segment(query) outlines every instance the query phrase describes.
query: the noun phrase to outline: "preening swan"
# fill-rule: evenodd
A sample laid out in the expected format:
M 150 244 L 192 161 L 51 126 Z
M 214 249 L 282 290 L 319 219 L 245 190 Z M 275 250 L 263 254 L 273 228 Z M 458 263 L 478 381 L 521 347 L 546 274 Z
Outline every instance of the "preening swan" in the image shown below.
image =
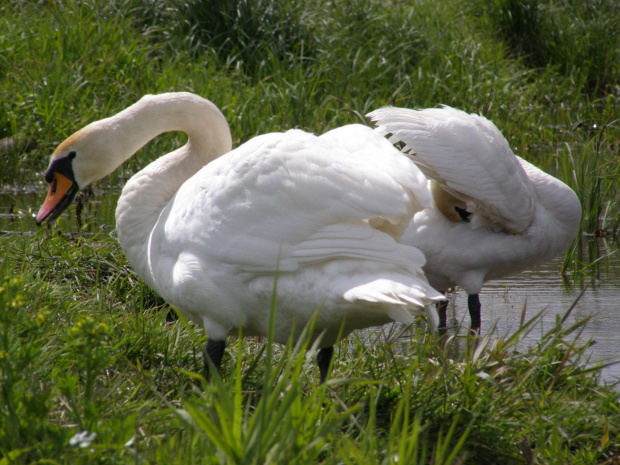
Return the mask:
M 431 285 L 442 292 L 456 285 L 467 292 L 472 331 L 480 330 L 480 306 L 479 293 L 484 281 L 514 274 L 542 263 L 565 251 L 578 232 L 581 215 L 581 205 L 576 195 L 568 186 L 515 155 L 504 137 L 492 122 L 481 116 L 446 107 L 415 111 L 407 109 L 385 107 L 366 115 L 376 123 L 379 134 L 390 135 L 389 141 L 405 143 L 403 151 L 415 154 L 412 158 L 429 179 L 429 187 L 434 197 L 434 205 L 416 213 L 402 240 L 422 251 L 427 259 L 424 271 Z M 446 327 L 446 302 L 439 305 L 440 327 Z
M 259 136 L 231 151 L 231 135 L 225 118 L 213 103 L 189 92 L 148 95 L 114 116 L 90 124 L 63 141 L 55 151 L 45 177 L 51 188 L 37 216 L 37 223 L 57 218 L 71 201 L 78 190 L 109 174 L 150 140 L 165 131 L 182 131 L 188 134 L 188 144 L 150 163 L 125 184 L 116 211 L 117 233 L 125 255 L 140 276 L 171 305 L 205 328 L 208 338 L 206 354 L 219 369 L 227 335 L 236 335 L 241 327 L 243 335 L 268 335 L 274 282 L 278 279 L 274 341 L 286 343 L 291 336 L 298 337 L 318 310 L 313 336 L 319 338 L 319 368 L 324 382 L 336 341 L 355 330 L 396 320 L 410 322 L 414 316 L 426 313 L 431 327 L 438 325 L 434 304 L 444 298 L 429 285 L 422 271 L 424 257 L 418 249 L 398 243 L 414 212 L 431 204 L 424 177 L 411 161 L 371 129 L 357 124 L 345 129 L 357 142 L 356 150 L 347 150 L 329 139 L 297 130 Z

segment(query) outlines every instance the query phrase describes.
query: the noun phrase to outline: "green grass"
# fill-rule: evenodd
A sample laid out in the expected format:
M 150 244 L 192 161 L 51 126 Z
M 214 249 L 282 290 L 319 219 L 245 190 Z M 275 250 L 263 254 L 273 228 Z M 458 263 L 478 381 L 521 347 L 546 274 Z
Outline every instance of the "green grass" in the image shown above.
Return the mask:
M 526 323 L 508 339 L 484 338 L 476 344 L 462 337 L 448 342 L 445 348 L 418 326 L 405 340 L 362 332 L 339 344 L 329 384 L 319 387 L 317 369 L 304 341 L 279 347 L 257 339 L 232 341 L 220 376 L 207 385 L 201 378 L 204 335 L 198 327 L 170 316 L 170 310 L 131 272 L 114 240 L 106 236 L 92 238 L 98 245 L 41 231 L 26 245 L 9 249 L 3 263 L 0 296 L 0 371 L 1 375 L 0 448 L 5 463 L 345 463 L 365 464 L 398 463 L 523 463 L 523 457 L 532 456 L 530 463 L 597 464 L 620 451 L 620 406 L 617 392 L 597 384 L 598 367 L 586 367 L 587 342 L 578 338 L 584 322 L 568 325 L 564 316 L 531 349 L 516 348 L 538 318 Z M 96 435 L 88 446 L 71 445 L 83 430 Z
M 620 39 L 620 5 L 610 0 L 601 0 L 550 2 L 538 0 L 494 0 L 489 11 L 494 20 L 498 25 L 499 36 L 506 40 L 513 52 L 522 58 L 527 65 L 536 68 L 551 66 L 555 67 L 562 73 L 575 76 L 584 82 L 586 89 L 591 92 L 604 94 L 613 92 L 618 83 L 618 61 L 620 54 L 617 44 Z
M 444 348 L 417 327 L 409 340 L 396 342 L 362 332 L 340 343 L 329 385 L 317 386 L 318 372 L 302 345 L 275 346 L 257 339 L 233 342 L 224 361 L 223 378 L 206 385 L 201 379 L 204 332 L 181 319 L 132 272 L 114 238 L 90 224 L 81 229 L 67 218 L 58 221 L 65 232 L 39 230 L 33 235 L 0 234 L 0 465 L 16 463 L 289 463 L 364 464 L 387 463 L 489 463 L 599 464 L 620 452 L 620 410 L 617 391 L 597 384 L 599 367 L 586 368 L 587 343 L 578 337 L 585 321 L 569 327 L 562 319 L 529 350 L 518 345 L 536 321 L 529 322 L 507 340 L 483 339 L 477 345 L 458 337 Z M 585 207 L 581 231 L 614 238 L 619 226 L 619 129 L 618 10 L 613 2 L 412 1 L 280 2 L 266 0 L 153 2 L 142 0 L 29 2 L 13 0 L 0 5 L 0 138 L 19 136 L 29 149 L 14 146 L 0 156 L 0 182 L 24 186 L 38 182 L 55 146 L 79 127 L 122 109 L 147 93 L 189 89 L 214 101 L 227 115 L 236 145 L 260 133 L 298 127 L 319 133 L 342 124 L 359 121 L 358 116 L 387 103 L 414 108 L 446 104 L 487 115 L 504 133 L 517 153 L 559 177 L 575 189 Z M 183 137 L 172 133 L 156 140 L 105 182 L 117 184 L 147 161 L 179 144 Z M 593 261 L 579 238 L 566 256 L 565 268 L 581 279 L 594 278 Z M 84 217 L 89 222 L 97 209 L 108 208 L 91 202 Z
M 528 31 L 507 32 L 500 14 L 503 10 L 490 0 L 438 2 L 420 0 L 409 6 L 397 1 L 387 6 L 371 0 L 324 4 L 316 0 L 302 8 L 288 2 L 238 0 L 234 2 L 173 2 L 166 8 L 141 0 L 73 2 L 69 0 L 38 5 L 21 1 L 10 2 L 2 16 L 0 102 L 0 137 L 21 133 L 38 141 L 38 149 L 3 160 L 2 179 L 10 180 L 27 167 L 42 169 L 55 145 L 84 124 L 124 108 L 144 94 L 173 90 L 191 90 L 212 99 L 226 114 L 237 143 L 261 133 L 297 127 L 319 132 L 356 120 L 355 112 L 361 115 L 386 103 L 415 108 L 445 103 L 470 111 L 482 111 L 500 127 L 520 154 L 545 167 L 553 166 L 553 160 L 567 143 L 579 159 L 584 149 L 605 127 L 609 144 L 603 147 L 602 158 L 617 159 L 618 80 L 617 40 L 589 39 L 588 47 L 608 56 L 600 79 L 591 80 L 592 63 L 577 57 L 569 72 L 547 59 L 548 64 L 534 67 L 525 58 L 513 57 L 514 43 Z M 541 8 L 537 17 L 567 31 L 578 27 L 590 32 L 597 24 L 585 8 Z M 606 17 L 612 39 L 620 21 L 616 8 L 609 7 Z M 153 153 L 159 153 L 174 144 L 172 137 L 154 143 Z M 585 33 L 574 33 L 570 45 L 576 48 Z M 584 18 L 568 22 L 576 12 Z M 543 35 L 538 41 L 555 42 Z M 591 82 L 606 82 L 593 89 Z

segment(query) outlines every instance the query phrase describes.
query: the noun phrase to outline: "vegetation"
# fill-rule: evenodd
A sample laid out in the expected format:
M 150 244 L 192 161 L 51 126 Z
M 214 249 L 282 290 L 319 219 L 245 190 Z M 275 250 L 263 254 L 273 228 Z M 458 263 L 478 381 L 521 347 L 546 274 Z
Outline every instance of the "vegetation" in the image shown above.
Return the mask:
M 329 385 L 317 386 L 318 370 L 308 358 L 304 342 L 282 348 L 265 341 L 239 339 L 225 360 L 223 380 L 217 376 L 210 385 L 201 380 L 203 333 L 193 325 L 170 318 L 169 309 L 129 270 L 116 244 L 101 237 L 92 238 L 101 246 L 94 248 L 89 241 L 42 233 L 30 241 L 8 249 L 2 270 L 4 276 L 0 290 L 0 368 L 1 372 L 0 447 L 6 463 L 316 463 L 498 463 L 600 463 L 605 457 L 619 453 L 620 409 L 617 392 L 597 385 L 597 367 L 585 368 L 584 354 L 588 344 L 577 340 L 582 321 L 568 328 L 562 318 L 530 351 L 519 353 L 516 346 L 536 320 L 530 321 L 508 340 L 481 340 L 453 339 L 444 347 L 425 333 L 423 325 L 402 338 L 361 333 L 340 344 Z
M 455 338 L 439 343 L 416 326 L 402 338 L 360 332 L 339 345 L 330 383 L 318 387 L 318 374 L 304 341 L 283 347 L 261 340 L 239 338 L 224 362 L 222 377 L 206 384 L 201 378 L 204 332 L 180 318 L 132 272 L 113 236 L 93 226 L 93 210 L 109 207 L 92 202 L 83 216 L 84 226 L 77 229 L 67 214 L 54 229 L 0 237 L 0 465 L 28 463 L 259 463 L 600 464 L 620 453 L 620 404 L 617 390 L 597 384 L 598 367 L 586 365 L 587 342 L 579 339 L 583 321 L 570 326 L 562 317 L 531 349 L 516 348 L 537 319 L 525 323 L 515 335 L 503 340 Z M 413 108 L 446 104 L 487 115 L 504 132 L 516 153 L 560 177 L 577 192 L 584 206 L 583 233 L 613 236 L 619 228 L 620 11 L 614 2 L 475 0 L 380 2 L 373 1 L 177 0 L 47 1 L 7 0 L 0 7 L 0 183 L 30 185 L 40 178 L 55 145 L 88 122 L 113 114 L 147 93 L 189 89 L 214 101 L 228 117 L 236 144 L 257 134 L 297 127 L 318 133 L 349 122 L 386 103 Z M 161 136 L 105 182 L 115 185 L 149 160 L 179 144 L 182 135 Z M 566 268 L 587 276 L 590 261 L 576 242 L 566 258 Z

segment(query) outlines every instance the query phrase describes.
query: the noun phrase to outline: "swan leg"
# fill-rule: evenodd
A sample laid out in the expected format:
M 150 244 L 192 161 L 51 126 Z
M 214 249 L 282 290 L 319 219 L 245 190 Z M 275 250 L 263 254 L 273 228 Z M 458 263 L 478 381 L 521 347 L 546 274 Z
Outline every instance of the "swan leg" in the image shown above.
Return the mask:
M 209 380 L 210 376 L 210 372 L 209 361 L 212 363 L 215 369 L 219 371 L 224 353 L 226 345 L 226 340 L 218 340 L 208 339 L 204 352 L 205 356 L 205 379 Z
M 481 305 L 480 300 L 478 294 L 472 294 L 468 296 L 468 307 L 471 320 L 471 326 L 470 331 L 474 334 L 480 334 L 480 328 L 481 324 L 480 313 Z
M 438 329 L 443 330 L 447 329 L 447 312 L 448 302 L 449 301 L 445 300 L 436 304 L 436 306 L 439 318 L 439 322 Z
M 334 350 L 333 346 L 329 346 L 320 349 L 317 355 L 317 361 L 320 373 L 320 384 L 323 384 L 326 380 L 331 360 L 333 356 Z
M 437 302 L 436 307 L 439 319 L 439 323 L 437 329 L 439 337 L 443 339 L 447 332 L 447 314 L 448 300 Z

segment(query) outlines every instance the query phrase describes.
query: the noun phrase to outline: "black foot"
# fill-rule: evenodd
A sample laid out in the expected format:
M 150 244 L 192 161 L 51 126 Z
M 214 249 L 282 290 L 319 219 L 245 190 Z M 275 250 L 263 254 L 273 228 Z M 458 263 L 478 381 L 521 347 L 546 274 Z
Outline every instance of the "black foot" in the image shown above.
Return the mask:
M 472 294 L 468 296 L 468 307 L 471 320 L 471 326 L 470 331 L 472 334 L 479 335 L 480 333 L 481 321 L 480 312 L 481 306 L 478 294 Z
M 320 384 L 323 384 L 326 380 L 330 364 L 334 351 L 333 345 L 329 347 L 325 347 L 320 349 L 317 355 L 317 361 L 320 373 Z
M 216 340 L 208 339 L 204 352 L 205 354 L 205 379 L 208 380 L 210 379 L 210 367 L 209 360 L 215 369 L 219 371 L 224 353 L 226 345 L 226 340 Z

